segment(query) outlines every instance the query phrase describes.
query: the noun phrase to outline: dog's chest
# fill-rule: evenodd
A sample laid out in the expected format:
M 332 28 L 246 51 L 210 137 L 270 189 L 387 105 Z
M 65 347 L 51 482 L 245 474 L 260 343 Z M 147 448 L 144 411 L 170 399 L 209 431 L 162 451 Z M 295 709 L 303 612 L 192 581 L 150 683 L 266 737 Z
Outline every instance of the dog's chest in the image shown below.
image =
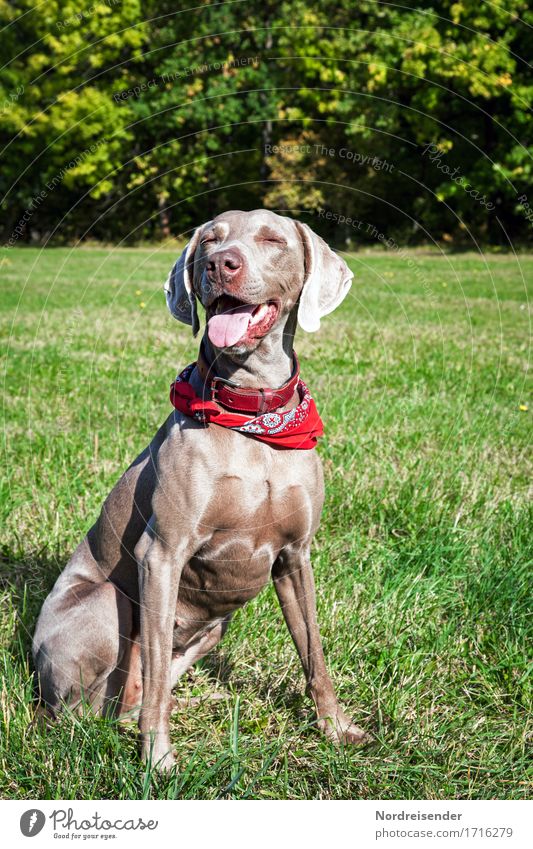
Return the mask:
M 212 500 L 201 521 L 201 529 L 206 535 L 194 557 L 190 561 L 182 578 L 181 585 L 188 588 L 188 595 L 194 596 L 194 603 L 217 607 L 217 615 L 221 615 L 240 606 L 255 596 L 268 581 L 273 563 L 282 549 L 295 541 L 303 541 L 311 535 L 317 520 L 314 493 L 303 484 L 281 476 L 265 477 L 250 470 L 245 474 L 224 475 L 217 481 Z

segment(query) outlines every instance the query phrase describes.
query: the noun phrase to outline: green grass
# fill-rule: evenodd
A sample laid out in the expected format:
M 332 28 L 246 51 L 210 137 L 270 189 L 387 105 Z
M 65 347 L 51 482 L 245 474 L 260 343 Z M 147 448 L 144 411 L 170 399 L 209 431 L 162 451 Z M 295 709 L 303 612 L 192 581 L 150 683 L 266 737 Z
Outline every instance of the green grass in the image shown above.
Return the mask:
M 17 249 L 0 254 L 6 380 L 2 498 L 1 693 L 0 794 L 16 798 L 401 798 L 523 798 L 531 796 L 531 685 L 527 662 L 531 649 L 528 615 L 532 598 L 529 502 L 531 411 L 526 411 L 530 321 L 526 284 L 533 271 L 532 256 L 358 254 L 352 261 L 356 276 L 351 296 L 315 335 L 296 338 L 303 376 L 314 392 L 328 432 L 320 447 L 326 473 L 326 505 L 314 548 L 319 617 L 329 667 L 344 707 L 375 736 L 375 743 L 362 751 L 337 750 L 316 733 L 297 660 L 271 587 L 236 615 L 221 647 L 178 684 L 172 731 L 181 769 L 171 778 L 154 776 L 139 763 L 135 733 L 98 719 L 66 716 L 47 733 L 31 726 L 30 639 L 41 603 L 70 553 L 96 517 L 105 495 L 169 412 L 168 387 L 177 370 L 194 358 L 196 345 L 188 329 L 166 315 L 161 286 L 174 255 L 167 249 L 99 249 Z

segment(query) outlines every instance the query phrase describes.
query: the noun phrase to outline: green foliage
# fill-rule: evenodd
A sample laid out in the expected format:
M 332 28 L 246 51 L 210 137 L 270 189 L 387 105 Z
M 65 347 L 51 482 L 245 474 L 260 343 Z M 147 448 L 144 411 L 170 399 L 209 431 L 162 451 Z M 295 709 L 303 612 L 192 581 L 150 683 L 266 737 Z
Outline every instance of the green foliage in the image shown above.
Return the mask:
M 180 234 L 227 207 L 250 208 L 264 205 L 302 215 L 323 208 L 375 224 L 393 238 L 409 241 L 442 240 L 459 244 L 474 238 L 496 243 L 526 239 L 532 228 L 522 198 L 531 184 L 533 82 L 527 60 L 533 50 L 532 13 L 526 0 L 511 0 L 505 5 L 442 1 L 434 6 L 320 1 L 310 6 L 302 0 L 212 3 L 205 1 L 186 11 L 167 1 L 100 0 L 83 9 L 73 0 L 53 0 L 41 5 L 22 0 L 16 12 L 11 4 L 0 2 L 5 38 L 1 45 L 0 98 L 5 105 L 0 114 L 2 228 L 5 241 L 31 207 L 17 239 L 90 237 L 131 240 Z M 355 244 L 373 239 L 339 223 L 321 226 L 323 234 L 337 243 Z M 31 202 L 43 189 L 47 194 L 38 205 Z M 45 187 L 60 175 L 52 191 Z

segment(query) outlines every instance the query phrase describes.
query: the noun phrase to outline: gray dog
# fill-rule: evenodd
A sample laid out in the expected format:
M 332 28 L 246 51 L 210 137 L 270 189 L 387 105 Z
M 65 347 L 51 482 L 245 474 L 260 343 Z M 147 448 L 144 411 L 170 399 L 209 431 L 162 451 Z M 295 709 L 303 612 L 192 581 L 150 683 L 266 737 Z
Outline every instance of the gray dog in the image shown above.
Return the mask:
M 197 229 L 164 284 L 170 312 L 198 332 L 197 299 L 205 307 L 207 324 L 197 364 L 174 384 L 176 409 L 111 491 L 95 524 L 73 554 L 43 606 L 34 637 L 33 650 L 42 706 L 53 717 L 64 703 L 75 705 L 86 699 L 95 710 L 138 711 L 144 757 L 166 770 L 175 763 L 168 730 L 172 688 L 180 676 L 219 642 L 234 611 L 256 596 L 272 576 L 283 614 L 303 665 L 308 693 L 315 703 L 318 727 L 333 740 L 360 745 L 368 738 L 340 709 L 325 663 L 317 622 L 310 545 L 319 523 L 324 496 L 321 463 L 301 424 L 314 404 L 300 381 L 292 344 L 297 322 L 306 331 L 318 330 L 321 319 L 345 298 L 353 276 L 344 262 L 306 225 L 264 210 L 226 212 Z

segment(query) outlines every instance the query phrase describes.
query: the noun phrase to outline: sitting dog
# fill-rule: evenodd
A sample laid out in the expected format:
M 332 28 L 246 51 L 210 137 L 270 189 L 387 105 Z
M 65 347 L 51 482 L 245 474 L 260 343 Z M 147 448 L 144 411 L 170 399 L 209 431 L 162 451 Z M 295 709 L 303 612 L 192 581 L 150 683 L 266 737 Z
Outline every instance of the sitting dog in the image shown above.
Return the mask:
M 350 720 L 339 706 L 325 663 L 317 622 L 310 546 L 319 522 L 324 497 L 322 467 L 314 447 L 322 429 L 316 407 L 300 375 L 292 345 L 297 323 L 306 331 L 317 331 L 321 319 L 345 298 L 353 275 L 345 263 L 306 225 L 266 210 L 225 212 L 197 229 L 164 284 L 170 313 L 199 332 L 197 301 L 205 308 L 207 322 L 198 360 L 178 376 L 170 393 L 175 408 L 151 442 L 119 480 L 104 503 L 100 516 L 73 554 L 44 603 L 35 632 L 33 652 L 43 710 L 53 717 L 65 702 L 73 705 L 87 699 L 95 710 L 118 709 L 122 713 L 138 708 L 143 756 L 165 770 L 175 763 L 168 730 L 172 688 L 180 676 L 220 641 L 235 610 L 257 595 L 272 577 L 283 613 L 302 664 L 309 694 L 315 703 L 318 727 L 332 739 L 360 745 L 368 736 Z

